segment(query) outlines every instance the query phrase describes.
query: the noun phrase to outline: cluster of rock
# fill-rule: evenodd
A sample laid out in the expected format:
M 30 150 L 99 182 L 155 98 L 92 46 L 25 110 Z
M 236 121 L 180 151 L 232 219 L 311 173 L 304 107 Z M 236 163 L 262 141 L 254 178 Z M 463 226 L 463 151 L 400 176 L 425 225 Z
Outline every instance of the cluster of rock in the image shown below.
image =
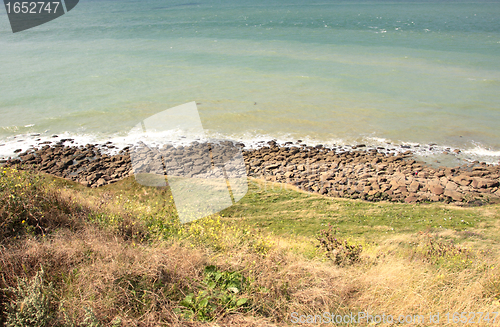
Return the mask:
M 159 147 L 139 145 L 130 148 L 129 151 L 133 174 L 140 184 L 148 186 L 163 186 L 168 184 L 175 189 L 174 180 L 183 184 L 183 188 L 191 188 L 192 193 L 196 190 L 192 188 L 201 189 L 203 184 L 207 188 L 221 187 L 227 192 L 226 179 L 241 179 L 246 182 L 247 175 L 244 161 L 240 147 L 228 141 L 211 144 L 195 142 L 187 146 L 175 146 L 168 144 Z M 186 179 L 190 179 L 187 185 Z
M 223 141 L 213 144 L 194 142 L 187 146 L 175 146 L 171 144 L 166 144 L 160 147 L 154 147 L 142 145 L 138 145 L 130 148 L 129 151 L 134 174 L 150 174 L 194 178 L 225 178 L 224 174 L 236 177 L 241 177 L 246 175 L 245 166 L 240 147 L 229 141 Z M 237 160 L 239 156 L 241 165 Z M 217 167 L 225 169 L 213 169 Z
M 102 153 L 105 147 L 97 145 L 90 144 L 83 147 L 65 146 L 62 141 L 57 144 L 52 146 L 46 145 L 39 149 L 19 153 L 19 158 L 6 161 L 6 166 L 22 164 L 26 166 L 30 166 L 39 171 L 78 182 L 86 186 L 93 187 L 102 186 L 119 180 L 130 175 L 131 169 L 130 158 L 126 149 L 122 150 L 119 154 L 112 156 Z
M 327 149 L 322 146 L 282 147 L 273 142 L 268 142 L 269 146 L 244 153 L 249 174 L 269 181 L 292 184 L 303 190 L 335 197 L 358 198 L 371 201 L 387 200 L 408 203 L 429 201 L 462 202 L 472 203 L 498 201 L 500 197 L 499 181 L 500 173 L 500 166 L 479 163 L 456 167 L 448 167 L 432 168 L 424 163 L 413 160 L 411 151 L 397 154 L 380 152 L 376 149 L 337 152 L 333 149 Z
M 160 148 L 139 147 L 125 148 L 115 155 L 106 155 L 103 150 L 113 146 L 107 145 L 66 146 L 61 142 L 54 146 L 45 145 L 41 148 L 19 154 L 19 159 L 9 160 L 6 165 L 20 164 L 29 165 L 42 172 L 69 179 L 90 187 L 98 187 L 117 181 L 134 173 L 154 174 L 159 175 L 210 178 L 221 173 L 211 168 L 225 166 L 224 174 L 228 177 L 240 177 L 245 174 L 268 181 L 292 184 L 303 190 L 334 197 L 342 197 L 375 201 L 385 200 L 410 203 L 428 201 L 434 202 L 439 201 L 463 203 L 495 202 L 500 200 L 500 166 L 481 163 L 460 166 L 435 168 L 412 159 L 411 151 L 397 154 L 382 152 L 376 149 L 364 150 L 364 146 L 353 147 L 350 151 L 324 148 L 323 146 L 280 146 L 271 140 L 268 145 L 255 149 L 240 150 L 244 145 L 225 141 L 218 144 L 195 143 L 188 146 L 180 146 L 166 145 Z
M 140 177 L 142 182 L 146 185 L 158 183 L 158 179 L 143 175 L 149 175 L 165 180 L 164 175 L 171 176 L 205 178 L 238 178 L 246 175 L 245 166 L 241 152 L 241 144 L 237 145 L 229 141 L 220 142 L 216 144 L 198 143 L 196 142 L 188 146 L 175 146 L 168 144 L 158 148 L 142 145 L 124 148 L 116 155 L 109 155 L 102 152 L 115 146 L 105 145 L 89 144 L 85 146 L 65 146 L 64 142 L 70 140 L 62 140 L 53 146 L 45 145 L 41 148 L 19 153 L 17 159 L 11 159 L 4 163 L 8 166 L 19 165 L 30 166 L 38 171 L 75 181 L 89 187 L 98 187 L 118 181 L 132 174 Z M 241 164 L 234 163 L 234 158 L 241 157 Z M 224 170 L 212 168 L 224 166 Z

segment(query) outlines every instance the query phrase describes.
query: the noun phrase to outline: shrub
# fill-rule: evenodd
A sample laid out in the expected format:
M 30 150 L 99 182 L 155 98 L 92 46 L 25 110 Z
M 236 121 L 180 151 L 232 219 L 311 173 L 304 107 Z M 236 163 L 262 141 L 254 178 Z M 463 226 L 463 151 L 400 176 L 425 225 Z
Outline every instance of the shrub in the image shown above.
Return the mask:
M 270 236 L 265 236 L 267 237 L 259 237 L 254 240 L 250 242 L 253 250 L 257 253 L 265 256 L 266 255 L 268 254 L 270 250 L 274 247 L 275 243 L 271 240 Z
M 337 229 L 333 230 L 333 226 L 329 225 L 329 229 L 320 231 L 320 236 L 317 238 L 320 243 L 319 247 L 323 248 L 326 252 L 327 256 L 334 261 L 334 263 L 341 266 L 348 265 L 355 263 L 360 261 L 360 255 L 363 249 L 361 245 L 352 244 L 346 240 L 342 240 L 337 237 Z
M 215 251 L 222 252 L 232 248 L 240 244 L 243 240 L 244 231 L 236 227 L 223 222 L 220 216 L 210 216 L 190 223 L 182 225 L 178 233 L 179 237 L 189 242 L 194 246 L 207 246 Z
M 411 257 L 415 257 L 425 262 L 449 268 L 458 269 L 466 268 L 472 264 L 472 258 L 476 255 L 472 251 L 454 244 L 451 240 L 447 242 L 438 239 L 426 233 L 422 233 L 421 238 L 418 243 L 412 243 L 413 247 Z
M 40 327 L 45 326 L 52 320 L 52 313 L 50 309 L 50 294 L 52 289 L 52 285 L 44 286 L 44 272 L 42 268 L 31 281 L 23 277 L 18 279 L 18 283 L 16 288 L 10 287 L 5 290 L 9 293 L 12 293 L 13 298 L 7 305 L 7 310 L 5 311 L 6 319 L 5 327 Z
M 61 226 L 71 227 L 76 222 L 68 219 L 71 215 L 81 212 L 82 208 L 77 208 L 67 201 L 62 200 L 60 194 L 46 185 L 40 175 L 29 171 L 23 171 L 12 168 L 2 167 L 0 170 L 0 242 L 10 238 L 20 236 L 24 234 L 45 234 Z
M 248 281 L 239 272 L 221 271 L 215 266 L 211 265 L 204 268 L 204 279 L 201 285 L 202 289 L 198 290 L 197 295 L 193 293 L 188 294 L 180 303 L 184 307 L 180 311 L 185 317 L 202 321 L 211 321 L 222 314 L 236 311 L 242 308 L 248 307 L 248 299 L 237 295 L 248 287 Z

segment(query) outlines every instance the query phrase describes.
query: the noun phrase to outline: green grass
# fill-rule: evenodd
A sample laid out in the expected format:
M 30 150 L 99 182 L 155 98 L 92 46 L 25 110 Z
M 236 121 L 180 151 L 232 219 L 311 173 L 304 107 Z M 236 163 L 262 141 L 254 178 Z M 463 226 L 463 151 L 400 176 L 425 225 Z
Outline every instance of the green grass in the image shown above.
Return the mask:
M 284 236 L 300 236 L 313 239 L 330 224 L 338 227 L 339 236 L 362 241 L 380 243 L 384 240 L 399 235 L 413 235 L 419 232 L 431 232 L 440 234 L 447 238 L 452 238 L 457 242 L 473 243 L 480 248 L 500 246 L 500 204 L 477 207 L 461 207 L 440 203 L 409 204 L 386 202 L 370 202 L 359 200 L 332 198 L 305 192 L 286 185 L 250 179 L 248 192 L 239 202 L 221 212 L 224 222 L 251 229 L 256 228 L 262 231 Z M 96 189 L 90 189 L 69 181 L 53 178 L 53 182 L 57 187 L 73 189 L 89 196 L 113 197 L 124 210 L 131 210 L 143 215 L 146 210 L 150 217 L 161 214 L 166 215 L 175 215 L 175 208 L 169 188 L 144 187 L 135 182 L 135 177 L 129 177 L 119 182 Z
M 235 220 L 242 225 L 262 228 L 278 235 L 299 235 L 309 237 L 314 237 L 323 229 L 330 224 L 338 227 L 340 236 L 346 236 L 367 241 L 380 241 L 386 238 L 398 235 L 414 234 L 421 231 L 431 231 L 439 233 L 450 231 L 461 241 L 473 237 L 486 243 L 498 243 L 500 239 L 499 225 L 500 211 L 500 205 L 481 207 L 465 208 L 438 203 L 408 204 L 381 202 L 374 203 L 356 200 L 330 198 L 300 191 L 278 184 L 273 184 L 251 179 L 248 194 L 235 205 L 226 209 L 222 213 L 227 221 Z

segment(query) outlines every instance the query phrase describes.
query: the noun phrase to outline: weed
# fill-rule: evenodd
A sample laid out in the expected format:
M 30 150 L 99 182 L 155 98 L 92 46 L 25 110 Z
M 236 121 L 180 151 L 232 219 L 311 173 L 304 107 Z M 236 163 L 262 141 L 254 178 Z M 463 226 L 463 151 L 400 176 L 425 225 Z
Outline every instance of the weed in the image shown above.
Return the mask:
M 329 229 L 320 231 L 320 236 L 317 238 L 320 243 L 319 247 L 321 247 L 327 251 L 327 256 L 335 262 L 335 264 L 342 266 L 352 264 L 360 261 L 360 255 L 363 249 L 361 245 L 352 244 L 346 240 L 342 240 L 337 237 L 337 229 L 333 230 L 333 226 L 329 225 Z
M 222 325 L 248 325 L 287 324 L 290 312 L 346 311 L 370 309 L 380 312 L 404 313 L 413 311 L 460 312 L 465 308 L 484 313 L 499 302 L 500 292 L 499 274 L 493 270 L 498 260 L 498 230 L 499 206 L 476 208 L 447 208 L 440 204 L 414 205 L 357 202 L 331 199 L 285 189 L 269 189 L 263 192 L 250 187 L 249 194 L 219 217 L 215 215 L 187 224 L 180 224 L 169 190 L 141 187 L 131 178 L 101 188 L 88 189 L 64 180 L 54 180 L 43 175 L 35 176 L 8 168 L 1 179 L 0 200 L 0 287 L 21 285 L 22 276 L 34 276 L 33 268 L 43 264 L 46 272 L 42 295 L 58 294 L 59 310 L 52 310 L 57 320 L 37 323 L 72 327 L 119 326 L 199 325 L 181 320 L 215 321 Z M 424 237 L 408 247 L 412 233 L 428 229 L 444 235 L 458 236 L 472 246 L 491 249 L 491 254 L 482 254 L 436 238 L 430 241 Z M 0 293 L 1 305 L 9 303 L 10 312 L 0 313 L 0 325 L 5 325 L 8 315 L 15 317 L 15 312 L 25 313 L 27 303 L 20 309 L 23 298 L 6 289 Z M 75 234 L 68 219 L 79 215 L 89 219 L 90 223 L 81 222 L 81 231 Z M 49 237 L 13 238 L 28 233 L 47 233 L 56 227 L 64 227 Z M 330 262 L 324 262 L 324 250 L 337 265 L 358 263 L 362 251 L 362 264 L 333 268 Z M 330 228 L 315 237 L 329 223 L 334 223 L 341 231 Z M 405 245 L 403 258 L 392 244 Z M 441 267 L 468 267 L 455 273 Z M 52 281 L 55 291 L 49 293 L 47 281 Z M 378 242 L 386 239 L 388 248 L 378 246 Z M 408 253 L 419 262 L 408 263 Z M 136 245 L 144 237 L 152 242 Z M 377 264 L 370 264 L 367 256 L 372 256 Z M 24 178 L 29 182 L 27 186 L 19 182 Z M 94 311 L 84 311 L 84 307 L 91 307 Z M 30 229 L 23 227 L 23 220 Z
M 265 256 L 274 246 L 275 245 L 270 236 L 269 235 L 266 237 L 261 237 L 252 242 L 252 249 L 257 253 Z
M 471 260 L 475 255 L 474 251 L 458 246 L 451 241 L 446 242 L 428 234 L 429 233 L 420 233 L 420 241 L 417 243 L 411 243 L 412 248 L 411 258 L 417 258 L 423 261 L 434 265 L 438 265 L 446 268 L 455 269 L 463 269 L 468 267 L 474 262 Z
M 500 276 L 499 274 L 495 274 L 486 280 L 484 284 L 484 294 L 486 297 L 490 297 L 494 298 L 499 301 L 500 301 Z
M 91 308 L 85 307 L 85 313 L 84 326 L 87 327 L 102 327 L 102 325 Z
M 182 226 L 178 232 L 181 239 L 188 241 L 193 246 L 205 246 L 211 248 L 216 251 L 222 252 L 240 244 L 242 241 L 243 231 L 236 227 L 228 224 L 221 221 L 220 215 L 215 217 L 211 216 Z
M 217 316 L 225 313 L 233 312 L 248 306 L 248 299 L 237 295 L 248 287 L 248 281 L 238 272 L 221 271 L 215 266 L 211 265 L 204 268 L 204 281 L 201 283 L 202 289 L 198 291 L 196 296 L 193 292 L 189 294 L 179 303 L 185 308 L 181 311 L 186 318 L 196 319 L 202 321 L 211 321 Z
M 45 234 L 61 226 L 71 226 L 75 222 L 68 219 L 69 213 L 78 214 L 82 209 L 76 209 L 71 204 L 64 201 L 60 198 L 57 192 L 50 190 L 41 176 L 28 171 L 23 171 L 12 168 L 2 167 L 0 170 L 0 240 L 6 240 L 10 238 L 28 234 Z
M 50 308 L 52 285 L 44 285 L 44 272 L 43 267 L 34 277 L 31 281 L 23 277 L 18 279 L 17 287 L 8 287 L 7 292 L 12 293 L 13 297 L 7 305 L 5 327 L 37 327 L 46 326 L 52 319 L 52 313 Z

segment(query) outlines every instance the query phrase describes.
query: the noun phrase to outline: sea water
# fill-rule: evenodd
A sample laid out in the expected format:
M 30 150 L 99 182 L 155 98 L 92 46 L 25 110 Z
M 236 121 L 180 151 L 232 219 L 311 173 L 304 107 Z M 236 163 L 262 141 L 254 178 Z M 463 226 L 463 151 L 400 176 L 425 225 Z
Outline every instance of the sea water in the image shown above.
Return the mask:
M 71 12 L 46 24 L 15 34 L 11 31 L 5 9 L 0 7 L 0 158 L 14 155 L 14 150 L 27 148 L 56 135 L 75 139 L 79 143 L 112 141 L 120 147 L 135 142 L 132 128 L 147 117 L 181 104 L 196 101 L 203 127 L 210 137 L 238 140 L 250 145 L 262 140 L 297 141 L 328 146 L 362 144 L 398 149 L 402 145 L 408 146 L 427 161 L 441 160 L 443 149 L 460 149 L 460 155 L 451 155 L 457 163 L 476 160 L 498 164 L 500 153 L 500 1 L 326 1 L 188 0 L 180 1 L 142 0 L 126 1 L 82 0 Z

